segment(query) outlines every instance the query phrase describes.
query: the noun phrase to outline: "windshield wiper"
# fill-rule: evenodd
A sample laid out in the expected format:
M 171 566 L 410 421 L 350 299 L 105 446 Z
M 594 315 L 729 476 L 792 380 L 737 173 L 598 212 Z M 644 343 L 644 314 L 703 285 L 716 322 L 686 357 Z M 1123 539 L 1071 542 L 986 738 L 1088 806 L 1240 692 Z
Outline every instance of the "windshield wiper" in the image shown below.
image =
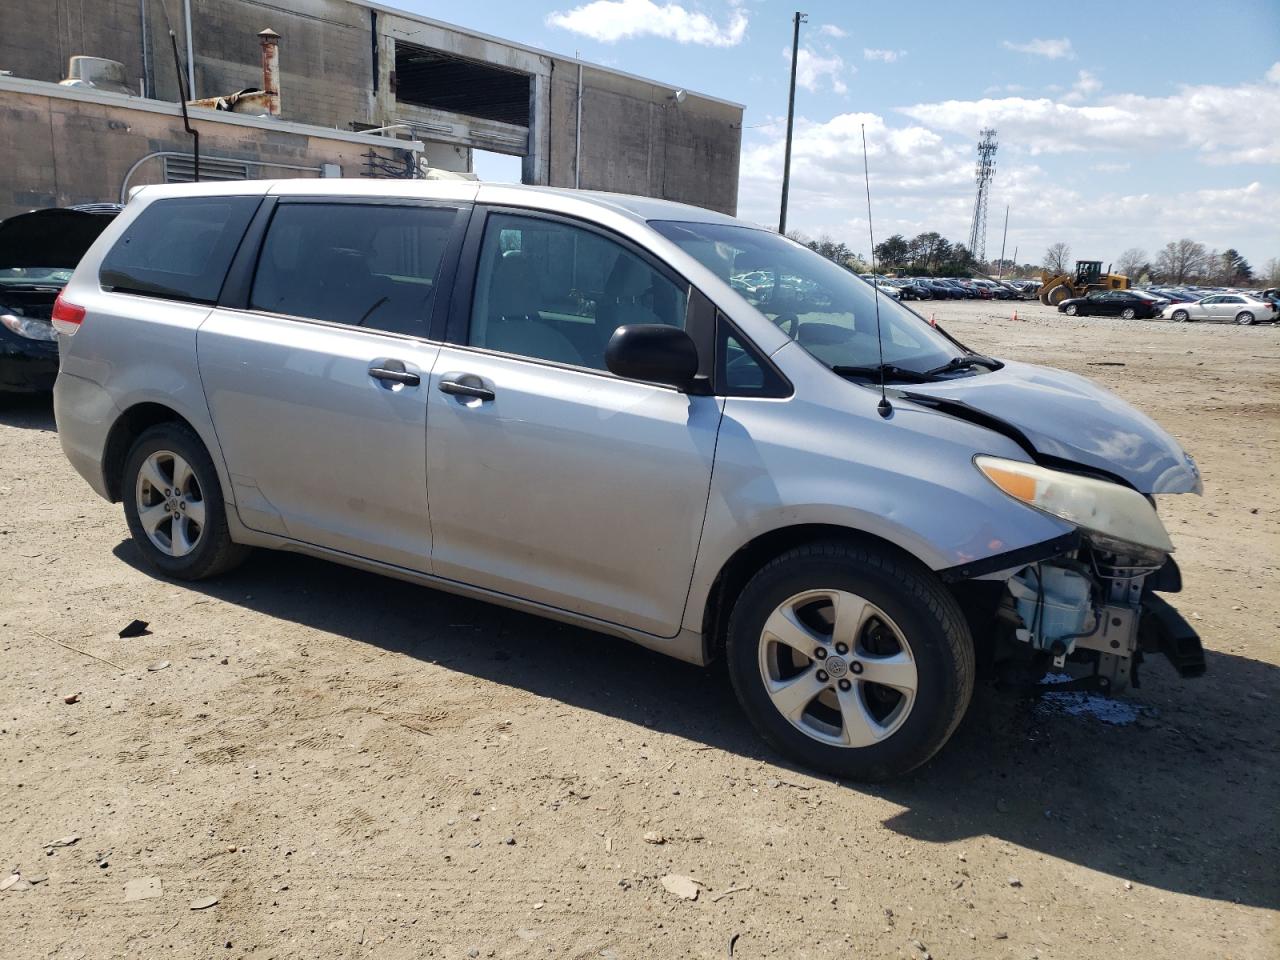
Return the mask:
M 864 365 L 834 365 L 830 368 L 837 374 L 846 377 L 860 377 L 878 382 L 883 374 L 885 381 L 899 381 L 915 383 L 926 383 L 935 380 L 932 372 L 924 373 L 905 369 L 892 364 Z
M 975 353 L 952 358 L 944 364 L 926 372 L 928 376 L 935 376 L 964 369 L 975 366 L 981 366 L 991 370 L 997 370 L 1003 367 L 1003 362 Z

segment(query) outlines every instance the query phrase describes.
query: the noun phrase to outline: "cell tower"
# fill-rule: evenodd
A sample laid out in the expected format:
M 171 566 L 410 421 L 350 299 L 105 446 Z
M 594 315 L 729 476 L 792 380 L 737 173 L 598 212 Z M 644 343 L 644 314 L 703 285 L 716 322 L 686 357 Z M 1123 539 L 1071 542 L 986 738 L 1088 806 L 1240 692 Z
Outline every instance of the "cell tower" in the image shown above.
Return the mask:
M 969 250 L 977 262 L 986 262 L 985 251 L 989 185 L 993 177 L 997 147 L 997 131 L 993 128 L 987 128 L 980 131 L 980 139 L 978 145 L 978 159 L 975 170 L 977 189 L 969 242 Z

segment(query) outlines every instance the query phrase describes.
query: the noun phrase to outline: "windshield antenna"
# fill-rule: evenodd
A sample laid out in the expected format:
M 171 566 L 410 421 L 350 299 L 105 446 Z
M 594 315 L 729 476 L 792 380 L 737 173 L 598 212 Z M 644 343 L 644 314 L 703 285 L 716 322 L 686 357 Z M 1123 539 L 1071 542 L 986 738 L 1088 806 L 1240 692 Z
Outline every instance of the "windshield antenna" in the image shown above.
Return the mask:
M 871 201 L 865 132 L 865 124 L 860 124 L 864 160 L 864 178 L 866 186 L 868 217 L 868 227 L 871 249 L 872 282 L 874 295 L 877 343 L 879 355 L 880 390 L 881 396 L 876 409 L 881 417 L 887 419 L 894 410 L 887 399 L 885 387 L 885 371 L 878 292 L 878 276 L 875 258 L 875 247 L 871 213 Z

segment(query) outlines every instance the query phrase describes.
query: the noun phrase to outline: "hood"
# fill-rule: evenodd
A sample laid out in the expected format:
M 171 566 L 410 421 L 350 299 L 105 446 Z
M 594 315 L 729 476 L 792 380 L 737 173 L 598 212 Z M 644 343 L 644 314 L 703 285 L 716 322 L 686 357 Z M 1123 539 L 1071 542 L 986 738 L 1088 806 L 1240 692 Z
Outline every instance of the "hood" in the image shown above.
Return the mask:
M 1002 369 L 988 373 L 911 386 L 908 395 L 957 401 L 980 413 L 1015 427 L 1038 454 L 1072 462 L 1120 477 L 1140 492 L 1148 494 L 1202 492 L 1197 464 L 1163 428 L 1120 398 L 1083 377 L 1052 368 L 1009 362 Z
M 112 220 L 112 216 L 62 208 L 50 208 L 13 216 L 0 223 L 0 269 L 27 267 L 44 267 L 74 269 L 83 255 Z

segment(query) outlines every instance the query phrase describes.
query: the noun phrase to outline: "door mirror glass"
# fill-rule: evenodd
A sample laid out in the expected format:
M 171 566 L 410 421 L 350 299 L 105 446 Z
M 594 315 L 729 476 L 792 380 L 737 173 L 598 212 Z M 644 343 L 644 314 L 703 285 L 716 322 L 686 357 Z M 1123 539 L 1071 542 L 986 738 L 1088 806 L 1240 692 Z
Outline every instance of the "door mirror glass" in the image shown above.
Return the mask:
M 691 386 L 698 370 L 698 354 L 693 340 L 684 330 L 660 324 L 633 324 L 620 326 L 613 332 L 605 351 L 607 369 L 619 377 L 668 385 L 684 390 Z

